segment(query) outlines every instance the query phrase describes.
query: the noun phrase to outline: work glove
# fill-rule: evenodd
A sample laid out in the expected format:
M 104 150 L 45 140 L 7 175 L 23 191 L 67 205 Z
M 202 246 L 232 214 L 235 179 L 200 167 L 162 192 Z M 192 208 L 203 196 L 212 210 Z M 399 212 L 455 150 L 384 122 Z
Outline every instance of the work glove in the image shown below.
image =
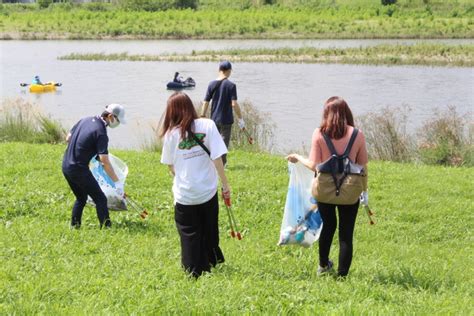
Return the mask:
M 245 123 L 243 119 L 239 119 L 238 124 L 238 125 L 240 129 L 244 129 L 245 127 Z
M 360 196 L 360 203 L 365 206 L 368 207 L 368 202 L 369 200 L 368 195 L 368 191 L 363 191 Z
M 119 195 L 123 197 L 124 195 L 124 184 L 121 182 L 117 181 L 116 183 L 115 181 L 115 188 L 117 195 Z

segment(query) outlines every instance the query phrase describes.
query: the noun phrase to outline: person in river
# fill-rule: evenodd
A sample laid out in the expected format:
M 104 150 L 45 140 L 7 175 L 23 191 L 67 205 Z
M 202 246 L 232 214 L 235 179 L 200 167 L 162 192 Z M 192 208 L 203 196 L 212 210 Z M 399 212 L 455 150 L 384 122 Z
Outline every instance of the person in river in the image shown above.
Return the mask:
M 179 72 L 175 72 L 174 79 L 173 77 L 173 82 L 180 83 L 184 82 L 184 81 L 183 77 L 179 75 Z
M 33 84 L 39 85 L 43 85 L 43 84 L 40 79 L 41 78 L 37 75 L 36 75 L 33 80 L 32 83 Z

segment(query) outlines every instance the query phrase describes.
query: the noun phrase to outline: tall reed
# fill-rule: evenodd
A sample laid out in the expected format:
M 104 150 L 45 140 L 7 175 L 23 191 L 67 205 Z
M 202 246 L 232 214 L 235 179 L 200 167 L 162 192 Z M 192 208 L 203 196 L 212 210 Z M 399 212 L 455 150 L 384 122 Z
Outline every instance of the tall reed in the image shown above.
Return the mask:
M 273 138 L 275 125 L 271 118 L 270 113 L 262 112 L 257 109 L 251 101 L 246 100 L 239 104 L 241 109 L 243 119 L 245 123 L 245 132 L 239 128 L 236 115 L 234 113 L 234 123 L 232 127 L 231 138 L 231 147 L 242 149 L 253 151 L 261 151 L 270 150 L 273 145 Z M 198 112 L 201 113 L 201 104 L 195 104 Z M 208 110 L 207 117 L 210 117 L 210 112 L 211 104 Z M 250 138 L 252 143 L 250 145 Z
M 251 101 L 246 100 L 240 104 L 242 115 L 245 122 L 245 131 L 241 130 L 240 129 L 237 123 L 237 117 L 234 116 L 235 123 L 233 124 L 231 138 L 232 146 L 248 150 L 257 151 L 270 151 L 274 144 L 274 134 L 275 124 L 272 119 L 270 113 L 266 112 L 262 112 L 257 109 Z M 252 140 L 252 144 L 250 143 L 250 139 Z
M 259 111 L 253 104 L 251 101 L 246 100 L 240 104 L 242 115 L 246 125 L 245 132 L 240 129 L 237 123 L 237 118 L 234 114 L 234 123 L 232 127 L 231 142 L 231 147 L 235 148 L 244 149 L 248 151 L 267 151 L 271 150 L 273 143 L 274 131 L 275 125 L 269 113 Z M 160 152 L 162 147 L 162 141 L 158 136 L 162 123 L 163 117 L 162 117 L 156 127 L 152 127 L 153 131 L 153 135 L 145 139 L 141 146 L 145 151 Z M 202 102 L 193 101 L 194 105 L 196 109 L 197 113 L 201 113 Z M 210 108 L 208 110 L 207 117 L 209 117 Z M 249 138 L 251 138 L 252 144 L 250 144 Z
M 449 106 L 444 110 L 435 110 L 433 116 L 423 122 L 420 128 L 411 134 L 407 132 L 407 125 L 410 109 L 406 107 L 384 108 L 378 113 L 369 113 L 358 118 L 357 125 L 360 126 L 365 135 L 368 146 L 369 158 L 376 160 L 382 160 L 402 162 L 418 161 L 427 164 L 436 164 L 452 166 L 474 166 L 474 124 L 471 113 L 463 115 L 459 114 L 454 106 Z
M 397 161 L 401 162 L 412 161 L 414 152 L 414 143 L 408 134 L 406 129 L 409 111 L 409 107 L 395 108 L 384 107 L 379 113 L 369 113 L 358 118 L 358 124 L 364 132 L 368 146 L 369 155 L 371 159 Z
M 22 99 L 8 99 L 2 101 L 0 108 L 0 141 L 14 141 L 34 143 L 60 143 L 64 141 L 66 132 L 59 122 L 43 114 L 39 107 Z

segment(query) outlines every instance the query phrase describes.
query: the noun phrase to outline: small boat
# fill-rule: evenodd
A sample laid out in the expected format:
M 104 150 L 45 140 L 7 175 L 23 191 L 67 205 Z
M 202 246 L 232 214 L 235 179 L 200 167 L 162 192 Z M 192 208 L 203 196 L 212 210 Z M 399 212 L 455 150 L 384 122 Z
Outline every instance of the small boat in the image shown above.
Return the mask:
M 61 83 L 49 82 L 42 84 L 33 84 L 21 83 L 20 85 L 23 87 L 29 86 L 29 91 L 32 93 L 36 93 L 51 92 L 56 91 L 56 87 L 58 87 L 62 85 Z
M 167 89 L 174 90 L 178 90 L 185 89 L 194 88 L 196 84 L 194 80 L 190 77 L 189 76 L 186 80 L 179 82 L 172 81 L 167 83 Z

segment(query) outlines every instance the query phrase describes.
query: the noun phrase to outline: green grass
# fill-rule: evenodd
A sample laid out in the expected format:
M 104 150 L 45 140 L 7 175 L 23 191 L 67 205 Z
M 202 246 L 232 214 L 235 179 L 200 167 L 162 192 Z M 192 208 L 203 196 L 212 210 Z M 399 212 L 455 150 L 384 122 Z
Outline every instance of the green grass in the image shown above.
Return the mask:
M 173 218 L 170 175 L 159 162 L 159 153 L 127 151 L 112 151 L 129 164 L 130 172 L 127 182 L 127 192 L 151 211 L 149 219 L 142 222 L 136 213 L 112 213 L 114 225 L 111 230 L 99 230 L 94 208 L 86 207 L 81 230 L 69 230 L 68 224 L 73 197 L 60 171 L 64 145 L 38 145 L 19 143 L 0 143 L 0 260 L 0 314 L 165 314 L 277 314 L 379 314 L 467 315 L 472 313 L 474 263 L 472 253 L 473 202 L 472 188 L 473 168 L 449 168 L 385 162 L 371 162 L 369 183 L 371 204 L 376 214 L 376 226 L 369 226 L 367 217 L 361 212 L 358 218 L 355 233 L 355 252 L 350 277 L 344 281 L 316 277 L 318 258 L 317 244 L 309 249 L 277 246 L 288 181 L 286 163 L 281 156 L 235 151 L 230 152 L 228 175 L 233 193 L 233 208 L 245 235 L 242 241 L 231 239 L 228 234 L 225 213 L 221 212 L 221 244 L 228 262 L 196 282 L 185 277 L 180 267 L 180 246 Z M 331 257 L 335 259 L 338 249 L 334 246 Z
M 473 20 L 474 6 L 466 2 L 450 2 L 445 5 L 438 2 L 434 6 L 419 4 L 413 5 L 383 6 L 377 1 L 365 1 L 355 5 L 346 1 L 336 5 L 330 2 L 316 6 L 252 6 L 240 8 L 233 6 L 226 7 L 203 5 L 201 10 L 172 10 L 151 12 L 145 11 L 128 11 L 116 6 L 108 6 L 103 10 L 93 10 L 85 6 L 58 5 L 41 11 L 34 6 L 18 6 L 6 5 L 0 6 L 0 38 L 7 39 L 78 39 L 129 38 L 145 39 L 186 38 L 200 39 L 245 38 L 394 38 L 474 38 Z
M 456 45 L 420 43 L 413 45 L 381 45 L 370 47 L 346 48 L 321 48 L 307 47 L 303 48 L 251 49 L 242 49 L 194 51 L 188 55 L 171 54 L 165 55 L 152 55 L 120 53 L 107 54 L 103 53 L 71 53 L 57 58 L 61 60 L 118 61 L 177 61 L 182 62 L 211 61 L 230 60 L 234 62 L 261 62 L 306 63 L 338 63 L 343 64 L 410 65 L 455 66 L 474 67 L 474 45 Z

